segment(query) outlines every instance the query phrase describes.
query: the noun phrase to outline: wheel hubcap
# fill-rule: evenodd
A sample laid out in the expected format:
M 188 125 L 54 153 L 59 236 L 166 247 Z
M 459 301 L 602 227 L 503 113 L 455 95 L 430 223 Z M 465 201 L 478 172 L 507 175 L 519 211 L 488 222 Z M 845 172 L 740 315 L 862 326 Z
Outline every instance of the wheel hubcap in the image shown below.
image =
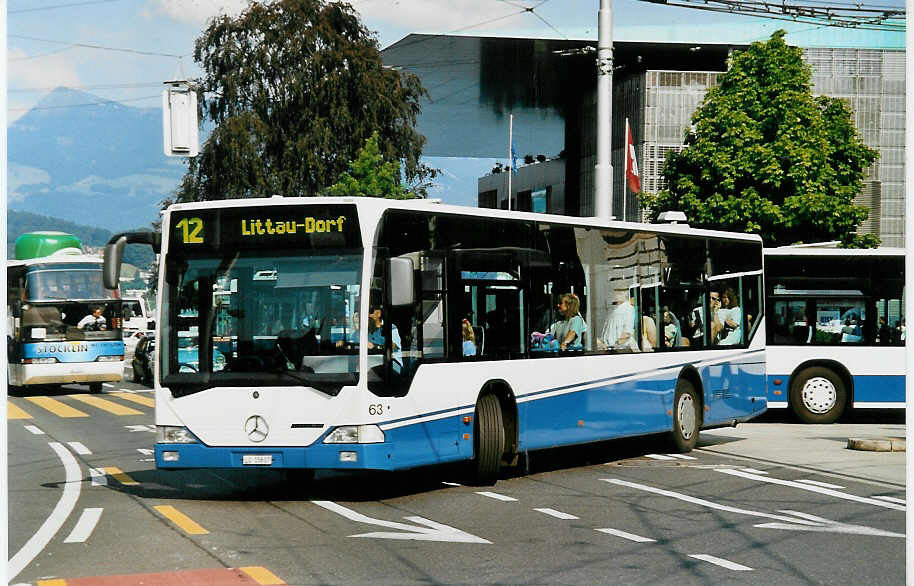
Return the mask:
M 677 408 L 679 425 L 679 431 L 683 438 L 687 440 L 691 438 L 694 432 L 696 420 L 695 407 L 694 400 L 690 394 L 684 394 L 680 396 Z
M 804 406 L 811 412 L 817 414 L 823 414 L 828 412 L 833 409 L 837 401 L 837 392 L 835 386 L 828 379 L 821 377 L 815 377 L 810 379 L 804 384 L 801 395 Z

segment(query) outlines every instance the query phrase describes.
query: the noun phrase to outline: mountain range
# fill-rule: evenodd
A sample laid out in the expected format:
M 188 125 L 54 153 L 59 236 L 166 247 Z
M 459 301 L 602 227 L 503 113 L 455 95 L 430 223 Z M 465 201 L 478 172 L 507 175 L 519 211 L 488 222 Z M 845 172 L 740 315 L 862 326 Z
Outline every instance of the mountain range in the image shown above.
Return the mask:
M 176 189 L 186 169 L 185 159 L 166 157 L 163 152 L 161 108 L 135 108 L 72 89 L 58 88 L 47 95 L 32 109 L 8 128 L 8 209 L 54 216 L 76 223 L 118 231 L 137 226 L 147 226 L 158 218 L 161 202 Z
M 88 93 L 66 88 L 56 88 L 8 128 L 8 209 L 58 218 L 62 221 L 116 232 L 148 226 L 158 219 L 162 201 L 172 195 L 186 171 L 186 159 L 165 156 L 163 152 L 162 116 L 160 107 L 138 108 L 103 99 Z M 461 205 L 476 205 L 477 179 L 492 167 L 490 160 L 430 157 L 426 163 L 443 169 L 429 195 L 445 202 Z M 8 234 L 18 234 L 10 224 Z

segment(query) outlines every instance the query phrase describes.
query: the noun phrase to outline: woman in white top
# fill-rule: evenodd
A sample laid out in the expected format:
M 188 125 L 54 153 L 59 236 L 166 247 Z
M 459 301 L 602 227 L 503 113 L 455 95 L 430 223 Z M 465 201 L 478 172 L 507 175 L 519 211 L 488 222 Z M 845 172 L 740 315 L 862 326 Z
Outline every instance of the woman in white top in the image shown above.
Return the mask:
M 721 296 L 721 308 L 718 315 L 723 327 L 722 335 L 719 345 L 737 345 L 742 343 L 742 330 L 741 326 L 742 318 L 742 311 L 739 305 L 739 299 L 738 295 L 733 288 L 727 287 L 723 292 Z

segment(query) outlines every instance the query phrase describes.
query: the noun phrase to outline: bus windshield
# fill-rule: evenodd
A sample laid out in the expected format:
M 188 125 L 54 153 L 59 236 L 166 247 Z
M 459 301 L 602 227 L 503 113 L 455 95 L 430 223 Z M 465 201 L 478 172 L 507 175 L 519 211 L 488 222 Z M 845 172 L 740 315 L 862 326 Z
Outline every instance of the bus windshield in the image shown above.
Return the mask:
M 75 264 L 38 265 L 28 271 L 26 284 L 26 297 L 30 300 L 36 301 L 59 300 L 100 300 L 113 298 L 114 292 L 103 287 L 101 265 Z
M 304 385 L 335 394 L 343 385 L 354 384 L 358 379 L 358 311 L 362 251 L 328 251 L 299 253 L 287 250 L 259 249 L 255 250 L 229 250 L 222 256 L 197 255 L 184 259 L 172 259 L 168 264 L 164 314 L 172 326 L 170 338 L 163 340 L 163 383 L 179 395 L 215 386 L 260 385 Z

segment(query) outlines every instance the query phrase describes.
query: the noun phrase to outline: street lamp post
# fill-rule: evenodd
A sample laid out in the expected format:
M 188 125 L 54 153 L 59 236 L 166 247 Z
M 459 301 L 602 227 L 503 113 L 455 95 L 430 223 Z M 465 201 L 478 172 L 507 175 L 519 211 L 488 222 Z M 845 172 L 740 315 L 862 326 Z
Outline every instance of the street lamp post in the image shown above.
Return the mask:
M 612 181 L 611 148 L 612 77 L 613 63 L 611 0 L 600 0 L 600 7 L 598 15 L 597 83 L 597 118 L 596 137 L 597 143 L 595 173 L 594 206 L 594 216 L 607 221 L 612 219 Z

